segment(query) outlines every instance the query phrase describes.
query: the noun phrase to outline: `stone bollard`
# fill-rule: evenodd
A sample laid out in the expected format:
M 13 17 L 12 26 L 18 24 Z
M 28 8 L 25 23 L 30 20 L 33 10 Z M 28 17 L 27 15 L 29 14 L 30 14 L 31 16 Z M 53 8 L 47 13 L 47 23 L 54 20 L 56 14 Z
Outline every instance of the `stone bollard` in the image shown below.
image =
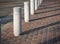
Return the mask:
M 41 4 L 43 0 L 40 0 L 40 4 Z
M 38 8 L 40 4 L 40 0 L 36 0 L 38 1 Z
M 39 9 L 38 8 L 38 2 L 39 1 L 35 0 L 35 10 Z
M 27 1 L 25 2 L 24 3 L 24 18 L 25 22 L 29 22 L 30 14 L 29 2 Z
M 33 15 L 34 13 L 34 0 L 30 0 L 30 14 Z
M 21 34 L 22 30 L 22 21 L 21 10 L 22 10 L 21 7 L 14 7 L 13 10 L 13 27 L 14 25 L 13 30 L 14 36 L 19 36 Z

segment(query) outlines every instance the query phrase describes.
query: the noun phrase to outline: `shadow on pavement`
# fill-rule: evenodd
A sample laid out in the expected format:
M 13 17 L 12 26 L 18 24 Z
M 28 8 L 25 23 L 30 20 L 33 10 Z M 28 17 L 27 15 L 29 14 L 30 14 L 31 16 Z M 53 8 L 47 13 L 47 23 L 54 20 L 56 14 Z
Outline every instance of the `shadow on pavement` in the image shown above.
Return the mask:
M 48 16 L 40 18 L 29 20 L 32 21 L 39 20 L 43 19 L 52 17 L 57 16 L 59 16 L 60 14 L 56 14 L 54 15 Z
M 21 35 L 32 33 L 32 32 L 40 30 L 48 27 L 53 26 L 59 24 L 60 24 L 60 21 L 55 22 L 44 26 L 42 26 L 37 28 L 31 29 L 27 31 L 21 33 Z
M 50 10 L 46 11 L 35 13 L 36 14 L 41 14 L 49 12 L 60 10 L 60 8 L 57 9 L 53 10 Z
M 49 41 L 45 41 L 42 43 L 37 42 L 39 43 L 37 44 L 54 44 L 60 41 L 60 36 L 54 38 L 47 40 Z
M 58 6 L 46 7 L 42 6 L 44 7 L 41 7 L 37 10 L 46 9 L 58 7 L 60 7 L 60 6 Z

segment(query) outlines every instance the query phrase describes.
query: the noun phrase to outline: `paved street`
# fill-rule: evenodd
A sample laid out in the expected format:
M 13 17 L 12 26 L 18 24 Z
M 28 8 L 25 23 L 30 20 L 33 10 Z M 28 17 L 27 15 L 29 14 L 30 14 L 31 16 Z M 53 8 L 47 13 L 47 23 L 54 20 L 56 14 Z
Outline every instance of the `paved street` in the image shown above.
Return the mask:
M 23 5 L 23 1 L 18 1 L 20 2 L 16 1 L 18 2 L 14 1 L 16 2 L 11 1 L 13 2 L 6 2 L 0 3 L 0 17 L 7 16 L 8 15 L 12 15 L 13 11 L 13 7 L 22 7 Z
M 2 34 L 1 34 L 1 38 L 2 38 L 2 44 L 60 44 L 60 0 L 57 1 L 57 0 L 56 1 L 54 0 L 52 1 L 51 0 L 46 2 L 46 1 L 43 1 L 43 3 L 39 6 L 39 9 L 35 11 L 35 14 L 34 15 L 30 15 L 30 22 L 29 23 L 26 23 L 24 22 L 24 17 L 22 21 L 22 32 L 20 36 L 16 37 L 13 35 L 13 23 L 12 23 L 13 21 L 12 21 L 13 16 L 12 15 L 10 15 L 3 18 L 2 18 L 3 20 L 2 21 L 5 21 L 1 23 L 5 25 L 2 26 Z M 11 11 L 13 11 L 11 10 Z M 6 19 L 4 20 L 4 19 Z M 8 21 L 6 22 L 6 21 Z M 4 10 L 4 9 L 3 9 Z M 10 11 L 10 10 L 9 10 Z M 7 12 L 8 13 L 8 12 Z M 7 18 L 8 18 L 8 19 Z M 10 20 L 10 21 L 9 21 Z

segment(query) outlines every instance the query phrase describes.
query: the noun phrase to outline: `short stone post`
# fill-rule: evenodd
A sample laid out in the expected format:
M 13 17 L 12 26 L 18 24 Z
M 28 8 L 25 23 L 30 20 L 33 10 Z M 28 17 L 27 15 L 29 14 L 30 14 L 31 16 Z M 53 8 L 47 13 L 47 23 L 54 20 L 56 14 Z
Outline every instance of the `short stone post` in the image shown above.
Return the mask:
M 38 8 L 40 4 L 40 0 L 38 0 Z
M 14 7 L 13 10 L 13 32 L 14 36 L 19 36 L 22 31 L 22 21 L 21 10 L 22 10 L 21 7 Z
M 41 4 L 43 0 L 40 0 L 40 4 Z
M 29 22 L 30 14 L 29 2 L 27 1 L 25 2 L 24 3 L 24 18 L 25 22 Z
M 35 0 L 35 10 L 39 9 L 38 8 L 38 2 L 39 1 Z
M 34 13 L 34 0 L 30 0 L 30 14 L 33 15 Z

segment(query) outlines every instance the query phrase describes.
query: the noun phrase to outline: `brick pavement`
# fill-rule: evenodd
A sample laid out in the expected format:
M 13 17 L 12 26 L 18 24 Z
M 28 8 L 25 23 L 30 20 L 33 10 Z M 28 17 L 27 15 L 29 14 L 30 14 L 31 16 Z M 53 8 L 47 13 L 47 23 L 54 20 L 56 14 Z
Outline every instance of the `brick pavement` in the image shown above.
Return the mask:
M 31 16 L 30 16 L 30 22 L 29 23 L 26 23 L 24 22 L 24 18 L 22 22 L 22 30 L 23 31 L 20 36 L 16 37 L 13 35 L 13 23 L 12 22 L 10 22 L 6 24 L 2 27 L 2 34 L 1 34 L 1 38 L 2 38 L 2 44 L 60 44 L 60 4 L 58 2 L 60 1 L 57 1 L 57 2 L 49 2 L 49 3 L 48 2 L 42 3 L 42 4 L 37 11 L 35 11 L 35 14 Z M 47 4 L 48 3 L 48 4 Z M 52 5 L 51 4 L 52 4 Z M 47 7 L 47 8 L 46 8 Z M 42 8 L 42 9 L 41 9 Z M 8 26 L 8 27 L 7 27 Z

